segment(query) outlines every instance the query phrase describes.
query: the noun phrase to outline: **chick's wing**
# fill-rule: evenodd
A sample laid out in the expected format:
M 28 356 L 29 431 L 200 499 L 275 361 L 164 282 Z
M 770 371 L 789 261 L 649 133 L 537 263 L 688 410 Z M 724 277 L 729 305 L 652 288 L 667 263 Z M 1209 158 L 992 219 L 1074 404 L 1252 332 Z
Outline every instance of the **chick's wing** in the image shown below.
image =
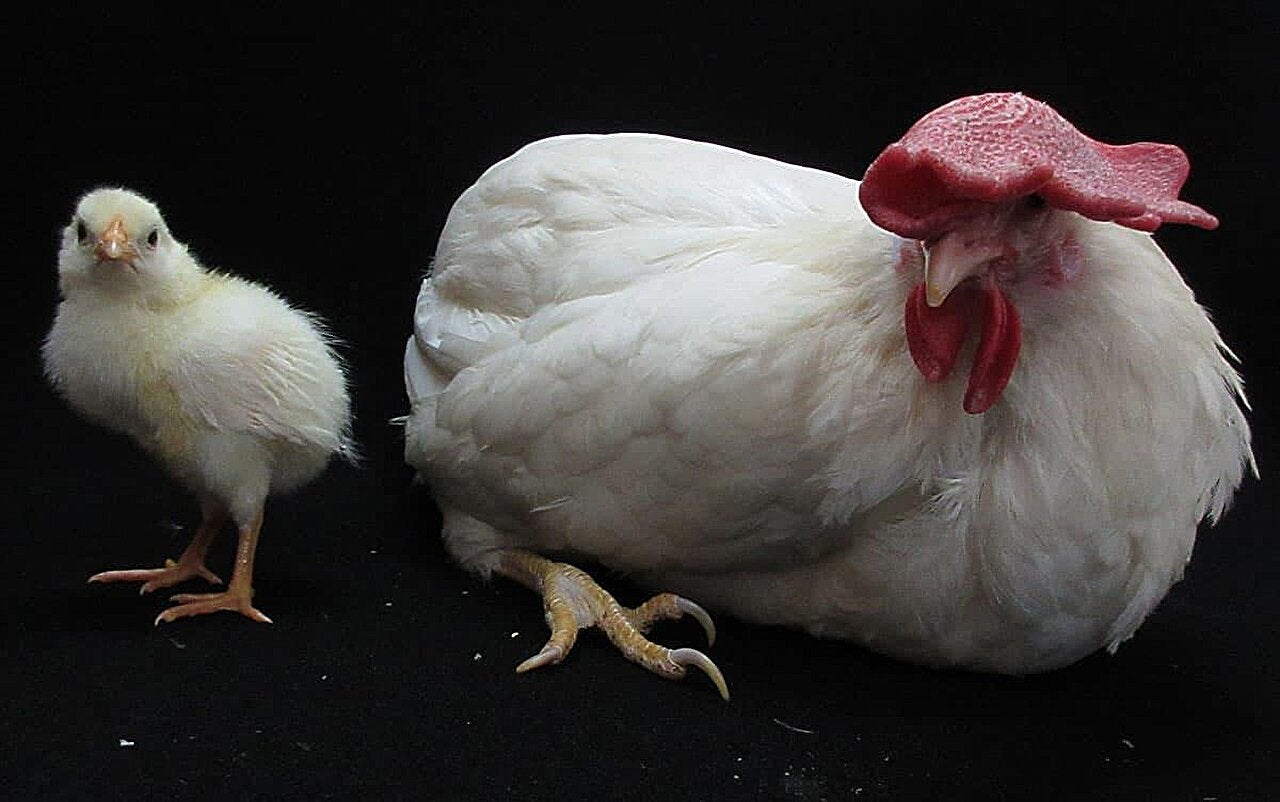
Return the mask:
M 341 447 L 347 408 L 344 377 L 321 324 L 262 288 L 234 281 L 207 297 L 193 314 L 173 376 L 174 389 L 185 411 L 195 420 L 214 429 L 251 434 L 266 439 L 333 449 Z

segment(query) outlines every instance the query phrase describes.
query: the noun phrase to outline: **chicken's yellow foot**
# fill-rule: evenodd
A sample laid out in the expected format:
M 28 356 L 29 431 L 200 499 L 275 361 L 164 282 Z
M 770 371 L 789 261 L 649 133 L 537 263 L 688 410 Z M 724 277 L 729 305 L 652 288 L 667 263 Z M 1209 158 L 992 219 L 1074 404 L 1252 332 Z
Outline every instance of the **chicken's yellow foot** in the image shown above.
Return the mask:
M 726 701 L 730 697 L 723 674 L 702 651 L 688 648 L 672 649 L 653 643 L 643 635 L 658 620 L 677 619 L 687 614 L 696 619 L 706 631 L 709 644 L 715 641 L 715 629 L 708 614 L 696 603 L 670 593 L 661 594 L 633 609 L 624 608 L 585 572 L 571 565 L 555 562 L 526 551 L 512 549 L 501 552 L 494 570 L 541 594 L 551 635 L 540 652 L 521 663 L 516 669 L 518 673 L 561 662 L 573 647 L 579 628 L 598 626 L 627 658 L 666 678 L 677 679 L 684 677 L 688 666 L 694 666 L 706 673 Z

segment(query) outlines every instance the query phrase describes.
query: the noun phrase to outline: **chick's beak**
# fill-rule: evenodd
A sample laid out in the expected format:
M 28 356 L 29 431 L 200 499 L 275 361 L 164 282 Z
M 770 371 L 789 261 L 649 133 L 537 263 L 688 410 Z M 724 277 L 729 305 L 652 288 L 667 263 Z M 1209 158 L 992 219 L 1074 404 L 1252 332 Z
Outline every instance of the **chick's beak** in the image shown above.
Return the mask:
M 927 305 L 934 308 L 940 307 L 952 291 L 966 279 L 979 273 L 986 266 L 995 260 L 1011 258 L 1010 248 L 998 238 L 981 237 L 975 238 L 960 231 L 948 233 L 927 245 L 925 249 L 925 297 Z
M 107 225 L 96 241 L 94 249 L 94 256 L 100 261 L 122 261 L 131 262 L 137 254 L 132 244 L 122 216 L 117 215 L 110 219 Z

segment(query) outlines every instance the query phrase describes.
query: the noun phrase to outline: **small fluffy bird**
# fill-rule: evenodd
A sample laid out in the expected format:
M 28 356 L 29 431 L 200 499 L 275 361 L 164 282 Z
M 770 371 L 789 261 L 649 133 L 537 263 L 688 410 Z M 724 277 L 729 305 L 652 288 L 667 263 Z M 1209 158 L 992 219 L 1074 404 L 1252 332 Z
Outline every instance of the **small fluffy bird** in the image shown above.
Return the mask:
M 238 530 L 239 540 L 231 579 L 224 592 L 175 595 L 155 623 L 222 610 L 235 611 L 262 623 L 271 621 L 252 605 L 254 559 L 267 495 L 296 488 L 316 478 L 333 454 L 351 455 L 350 405 L 344 370 L 319 319 L 293 307 L 266 288 L 237 277 L 204 269 L 182 243 L 174 239 L 155 204 L 129 190 L 95 189 L 82 198 L 63 234 L 57 265 L 62 299 L 42 350 L 47 379 L 74 409 L 96 422 L 130 436 L 200 498 L 202 520 L 188 548 L 163 568 L 107 571 L 90 577 L 89 582 L 140 581 L 143 594 L 196 577 L 221 585 L 204 561 L 211 543 L 229 518 Z
M 1182 150 L 1165 144 L 1106 145 L 1087 137 L 1046 104 L 1014 92 L 960 98 L 926 115 L 876 159 L 861 182 L 708 144 L 644 134 L 559 136 L 529 145 L 487 171 L 453 206 L 419 297 L 404 364 L 409 398 L 405 457 L 429 483 L 442 511 L 446 547 L 466 567 L 515 579 L 542 593 L 553 635 L 524 669 L 562 660 L 580 627 L 600 625 L 630 658 L 670 677 L 698 665 L 725 691 L 721 675 L 700 651 L 661 648 L 640 635 L 656 619 L 703 613 L 688 597 L 751 621 L 789 625 L 919 663 L 1016 674 L 1054 669 L 1128 638 L 1183 572 L 1201 520 L 1219 518 L 1253 460 L 1241 382 L 1216 329 L 1150 233 L 1166 222 L 1215 228 L 1212 215 L 1176 198 L 1190 169 Z M 542 555 L 580 554 L 669 592 L 635 610 L 624 609 L 582 572 Z

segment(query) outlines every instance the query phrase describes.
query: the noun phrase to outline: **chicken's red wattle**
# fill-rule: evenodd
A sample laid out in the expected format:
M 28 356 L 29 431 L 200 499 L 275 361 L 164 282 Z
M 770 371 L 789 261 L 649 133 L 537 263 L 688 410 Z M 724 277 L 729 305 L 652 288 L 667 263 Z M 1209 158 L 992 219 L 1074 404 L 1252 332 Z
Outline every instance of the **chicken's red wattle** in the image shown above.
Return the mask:
M 963 404 L 965 411 L 972 414 L 984 413 L 999 399 L 1013 372 L 1021 346 L 1021 325 L 1017 310 L 993 281 L 967 282 L 956 289 L 940 307 L 931 307 L 927 304 L 925 284 L 917 285 L 908 297 L 904 317 L 908 348 L 917 367 L 928 382 L 937 382 L 946 378 L 953 368 L 966 335 L 969 321 L 976 315 L 981 315 L 982 325 L 980 341 L 974 356 Z

